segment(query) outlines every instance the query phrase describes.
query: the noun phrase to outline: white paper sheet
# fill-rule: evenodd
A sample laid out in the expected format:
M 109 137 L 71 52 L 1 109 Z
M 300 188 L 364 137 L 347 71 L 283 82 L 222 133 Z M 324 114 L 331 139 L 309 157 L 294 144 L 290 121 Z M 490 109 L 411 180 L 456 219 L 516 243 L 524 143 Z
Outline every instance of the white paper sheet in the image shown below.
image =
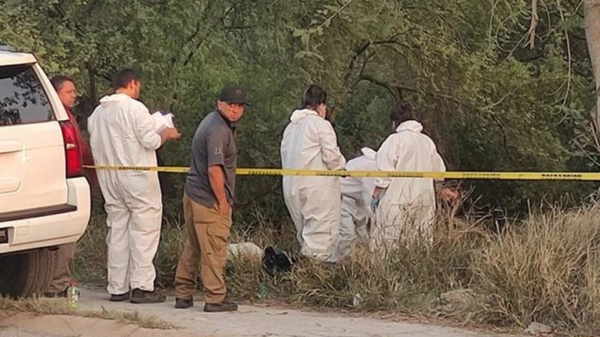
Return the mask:
M 161 133 L 164 129 L 168 128 L 172 128 L 174 127 L 173 118 L 173 114 L 169 113 L 163 115 L 161 112 L 158 111 L 154 113 L 153 112 L 152 116 L 155 122 L 155 129 L 157 133 Z

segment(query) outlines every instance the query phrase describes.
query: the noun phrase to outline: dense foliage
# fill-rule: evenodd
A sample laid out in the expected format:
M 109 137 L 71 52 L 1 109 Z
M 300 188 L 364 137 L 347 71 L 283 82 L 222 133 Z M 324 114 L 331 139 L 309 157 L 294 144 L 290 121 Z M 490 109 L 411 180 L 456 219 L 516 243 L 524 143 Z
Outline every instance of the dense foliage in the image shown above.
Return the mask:
M 83 124 L 101 95 L 106 94 L 111 74 L 123 66 L 133 66 L 143 71 L 144 85 L 142 100 L 152 109 L 172 110 L 183 135 L 182 140 L 159 151 L 162 164 L 188 165 L 190 140 L 200 119 L 213 107 L 219 88 L 226 83 L 237 82 L 249 89 L 253 104 L 245 116 L 238 133 L 240 167 L 279 167 L 279 138 L 288 117 L 309 82 L 321 83 L 331 94 L 330 108 L 344 155 L 351 157 L 363 146 L 377 147 L 389 131 L 387 117 L 394 100 L 405 99 L 412 102 L 452 170 L 534 171 L 595 170 L 596 156 L 589 145 L 589 111 L 595 102 L 593 79 L 582 26 L 583 11 L 578 0 L 540 1 L 534 48 L 527 45 L 531 6 L 527 0 L 433 0 L 417 2 L 409 0 L 317 0 L 295 1 L 273 0 L 134 0 L 125 2 L 116 0 L 5 0 L 0 3 L 0 43 L 35 53 L 49 74 L 65 73 L 75 78 L 82 96 L 78 112 Z M 541 182 L 464 182 L 464 188 L 472 187 L 480 205 L 505 208 L 511 211 L 526 211 L 529 205 L 539 205 L 542 199 L 555 200 L 569 192 L 576 202 L 594 190 L 596 184 Z M 285 216 L 278 178 L 240 177 L 237 201 L 238 218 L 248 225 L 264 216 L 277 218 Z M 179 213 L 183 176 L 165 175 L 163 179 L 166 210 L 171 216 Z

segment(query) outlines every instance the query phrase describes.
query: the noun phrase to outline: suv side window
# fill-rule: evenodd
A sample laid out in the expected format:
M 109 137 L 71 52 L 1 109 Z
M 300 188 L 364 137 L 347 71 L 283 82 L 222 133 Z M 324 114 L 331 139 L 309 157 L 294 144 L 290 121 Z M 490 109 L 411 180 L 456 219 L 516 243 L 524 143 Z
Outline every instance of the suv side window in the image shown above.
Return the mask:
M 0 66 L 0 127 L 4 126 L 44 122 L 54 120 L 54 115 L 47 96 L 35 73 L 34 68 L 30 65 Z

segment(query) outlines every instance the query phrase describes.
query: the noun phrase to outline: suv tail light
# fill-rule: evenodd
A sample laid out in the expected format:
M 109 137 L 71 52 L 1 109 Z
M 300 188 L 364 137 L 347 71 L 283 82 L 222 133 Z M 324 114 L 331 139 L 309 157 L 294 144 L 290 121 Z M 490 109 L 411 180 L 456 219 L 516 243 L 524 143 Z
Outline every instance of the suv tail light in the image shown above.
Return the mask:
M 77 135 L 76 129 L 71 123 L 70 121 L 61 121 L 60 124 L 62 132 L 65 149 L 66 169 L 66 174 L 67 178 L 71 178 L 83 176 L 82 158 L 79 141 Z

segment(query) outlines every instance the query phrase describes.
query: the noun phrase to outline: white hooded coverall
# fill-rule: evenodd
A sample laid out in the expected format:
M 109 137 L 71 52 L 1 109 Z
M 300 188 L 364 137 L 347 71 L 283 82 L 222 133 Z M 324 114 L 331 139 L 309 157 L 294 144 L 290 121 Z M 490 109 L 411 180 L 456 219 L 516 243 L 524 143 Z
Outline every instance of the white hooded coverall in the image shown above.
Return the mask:
M 342 197 L 341 222 L 338 245 L 338 258 L 342 258 L 350 253 L 354 242 L 357 239 L 368 241 L 368 223 L 374 224 L 374 215 L 371 209 L 371 204 L 372 194 L 375 187 L 375 178 L 346 177 L 341 179 L 341 193 Z M 346 171 L 377 171 L 376 158 L 376 152 L 367 147 L 361 149 L 362 155 L 347 162 L 346 167 Z
M 433 223 L 435 215 L 436 203 L 434 181 L 430 178 L 377 178 L 376 187 L 387 189 L 380 202 L 376 214 L 376 225 L 371 232 L 371 244 L 374 249 L 397 247 L 399 241 L 408 246 L 418 240 L 427 244 L 431 243 L 433 239 Z M 442 159 L 438 153 L 434 142 L 426 135 L 422 133 L 423 125 L 413 120 L 402 123 L 397 129 L 396 133 L 389 136 L 377 152 L 377 166 L 380 171 L 412 171 L 445 172 L 446 168 Z
M 98 170 L 98 180 L 105 203 L 108 231 L 106 241 L 108 248 L 107 264 L 108 276 L 108 293 L 116 295 L 122 294 L 137 288 L 147 291 L 153 291 L 156 272 L 152 261 L 158 249 L 162 215 L 162 206 L 160 186 L 157 172 Z M 156 150 L 161 146 L 161 138 L 155 130 L 155 123 L 144 104 L 124 94 L 115 94 L 101 99 L 100 103 L 88 120 L 88 129 L 90 133 L 90 142 L 95 164 L 100 165 L 147 166 L 157 166 Z
M 284 176 L 283 181 L 283 188 L 285 203 L 297 230 L 297 237 L 302 247 L 301 251 L 303 255 L 316 258 L 325 261 L 333 261 L 337 244 L 341 213 L 341 194 L 339 177 L 291 176 Z M 335 133 L 331 124 L 316 112 L 308 109 L 295 110 L 290 117 L 291 122 L 285 129 L 281 145 L 282 165 L 284 169 L 327 170 L 339 170 L 344 168 L 346 162 L 338 147 Z

